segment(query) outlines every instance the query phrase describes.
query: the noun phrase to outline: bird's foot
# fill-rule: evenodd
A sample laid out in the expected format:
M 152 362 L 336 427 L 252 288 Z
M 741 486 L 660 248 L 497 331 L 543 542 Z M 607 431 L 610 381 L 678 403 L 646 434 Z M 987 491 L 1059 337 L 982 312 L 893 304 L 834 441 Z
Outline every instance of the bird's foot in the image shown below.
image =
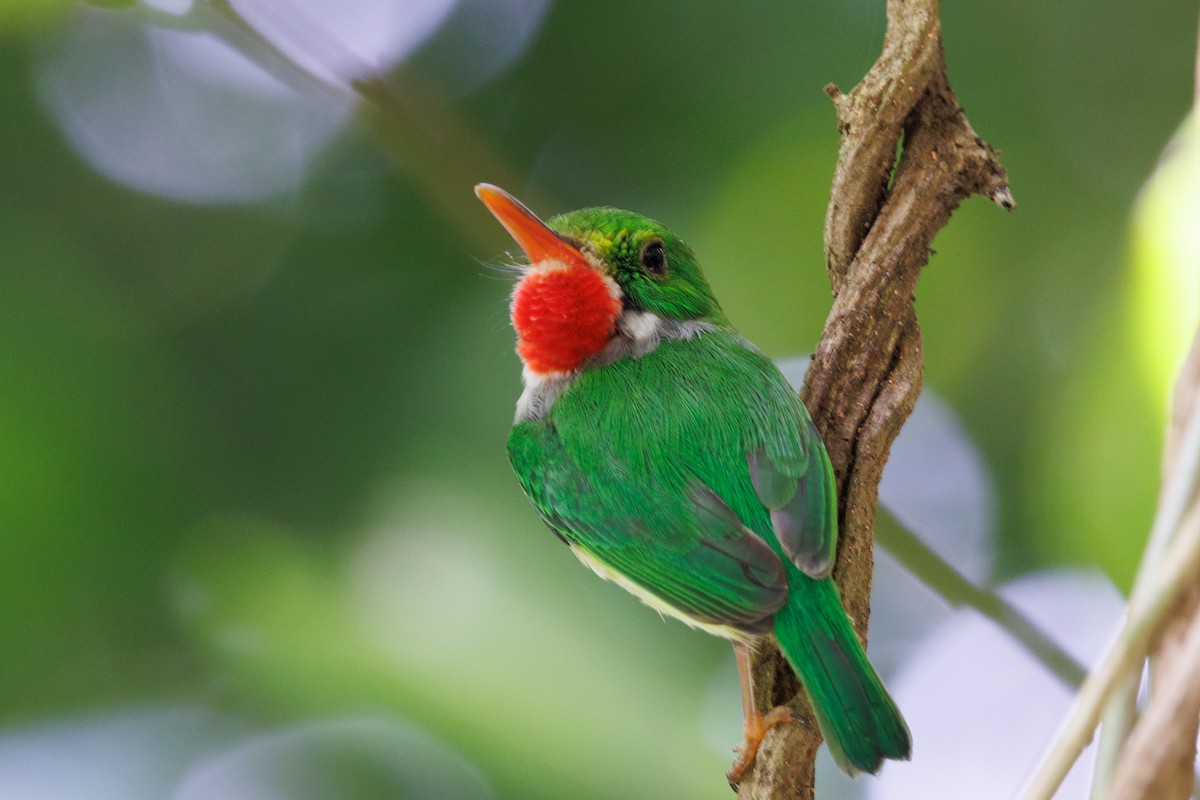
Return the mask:
M 799 716 L 788 706 L 778 706 L 766 714 L 754 714 L 751 718 L 746 720 L 744 731 L 744 745 L 734 750 L 739 754 L 726 776 L 731 786 L 735 789 L 754 762 L 761 744 L 767 732 L 777 724 L 799 721 Z

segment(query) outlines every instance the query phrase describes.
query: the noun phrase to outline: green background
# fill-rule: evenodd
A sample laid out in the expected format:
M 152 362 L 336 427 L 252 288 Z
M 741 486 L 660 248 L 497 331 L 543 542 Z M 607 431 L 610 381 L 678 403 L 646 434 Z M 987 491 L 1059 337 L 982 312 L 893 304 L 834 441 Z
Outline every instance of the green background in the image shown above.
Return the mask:
M 506 314 L 509 280 L 491 267 L 511 245 L 471 194 L 470 182 L 498 175 L 439 174 L 352 124 L 321 153 L 297 188 L 262 203 L 194 204 L 147 195 L 103 177 L 72 149 L 36 91 L 38 69 L 79 10 L 4 1 L 0 11 L 0 718 L 11 732 L 133 708 L 202 707 L 255 731 L 362 713 L 401 718 L 465 756 L 499 798 L 723 797 L 727 747 L 737 741 L 736 694 L 727 645 L 665 622 L 582 570 L 536 519 L 508 470 L 503 444 L 521 382 Z M 1052 566 L 1096 566 L 1127 590 L 1153 512 L 1169 372 L 1186 342 L 1184 325 L 1153 327 L 1194 312 L 1194 270 L 1155 284 L 1133 256 L 1137 193 L 1191 105 L 1197 10 L 1194 2 L 947 3 L 942 13 L 950 78 L 976 130 L 1001 151 L 1020 209 L 1011 215 L 975 198 L 956 212 L 917 288 L 930 387 L 949 402 L 996 480 L 996 581 Z M 812 352 L 830 303 L 820 235 L 838 139 L 826 82 L 848 91 L 877 56 L 884 27 L 882 3 L 609 3 L 552 3 L 528 46 L 504 72 L 469 93 L 449 92 L 447 70 L 470 49 L 427 49 L 407 67 L 519 184 L 505 186 L 546 214 L 593 203 L 630 207 L 664 221 L 693 244 L 730 318 L 773 357 Z M 728 704 L 733 730 L 706 730 L 712 695 Z M 461 207 L 448 215 L 424 186 L 442 184 Z

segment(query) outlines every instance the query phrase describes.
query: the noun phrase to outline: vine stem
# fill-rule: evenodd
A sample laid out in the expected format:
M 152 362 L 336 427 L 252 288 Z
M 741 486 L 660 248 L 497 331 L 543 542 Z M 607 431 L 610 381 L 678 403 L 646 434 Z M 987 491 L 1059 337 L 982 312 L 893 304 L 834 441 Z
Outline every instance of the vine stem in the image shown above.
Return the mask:
M 1200 403 L 1196 403 L 1189 415 L 1177 470 L 1172 472 L 1154 527 L 1164 526 L 1171 534 L 1169 543 L 1163 547 L 1153 579 L 1147 579 L 1133 594 L 1126 623 L 1099 665 L 1085 680 L 1055 741 L 1018 795 L 1023 800 L 1049 800 L 1093 736 L 1105 705 L 1128 676 L 1139 675 L 1155 636 L 1183 593 L 1190 588 L 1200 567 L 1200 506 L 1196 497 L 1197 467 L 1200 461 Z
M 1135 619 L 1153 599 L 1162 569 L 1164 554 L 1180 527 L 1188 507 L 1194 500 L 1200 475 L 1200 416 L 1194 412 L 1188 418 L 1183 437 L 1177 448 L 1180 462 L 1172 473 L 1180 478 L 1169 481 L 1163 493 L 1136 576 L 1129 605 L 1129 619 Z M 1126 675 L 1112 691 L 1103 714 L 1100 741 L 1091 794 L 1092 800 L 1102 800 L 1107 797 L 1117 762 L 1135 721 L 1137 694 L 1142 682 L 1142 669 L 1137 669 Z
M 952 605 L 972 608 L 993 622 L 1022 646 L 1067 687 L 1075 689 L 1082 684 L 1087 673 L 1087 669 L 1026 615 L 995 592 L 976 586 L 911 531 L 898 524 L 876 527 L 877 540 L 911 573 Z

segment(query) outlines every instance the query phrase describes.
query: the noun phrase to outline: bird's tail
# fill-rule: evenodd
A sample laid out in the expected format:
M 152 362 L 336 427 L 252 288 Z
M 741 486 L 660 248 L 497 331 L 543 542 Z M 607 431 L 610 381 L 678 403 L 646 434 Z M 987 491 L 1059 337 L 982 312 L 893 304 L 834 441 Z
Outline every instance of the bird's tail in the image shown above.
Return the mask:
M 775 633 L 782 651 L 801 681 L 813 708 L 820 729 L 838 766 L 851 776 L 859 771 L 877 773 L 884 759 L 909 759 L 911 752 L 911 735 L 901 714 L 867 657 L 842 606 L 836 586 L 830 578 L 815 580 L 797 572 L 790 574 L 788 602 L 775 616 Z

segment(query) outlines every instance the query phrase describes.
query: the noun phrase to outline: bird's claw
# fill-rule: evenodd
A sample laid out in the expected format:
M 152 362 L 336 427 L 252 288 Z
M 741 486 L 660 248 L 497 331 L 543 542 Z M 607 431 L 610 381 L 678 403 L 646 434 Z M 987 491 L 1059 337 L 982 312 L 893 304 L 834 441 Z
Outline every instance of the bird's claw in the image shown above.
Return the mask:
M 743 746 L 734 750 L 739 754 L 726 776 L 731 787 L 736 791 L 738 785 L 755 760 L 760 746 L 768 731 L 778 724 L 799 721 L 800 717 L 788 706 L 778 706 L 767 713 L 747 721 L 744 733 L 745 740 Z

